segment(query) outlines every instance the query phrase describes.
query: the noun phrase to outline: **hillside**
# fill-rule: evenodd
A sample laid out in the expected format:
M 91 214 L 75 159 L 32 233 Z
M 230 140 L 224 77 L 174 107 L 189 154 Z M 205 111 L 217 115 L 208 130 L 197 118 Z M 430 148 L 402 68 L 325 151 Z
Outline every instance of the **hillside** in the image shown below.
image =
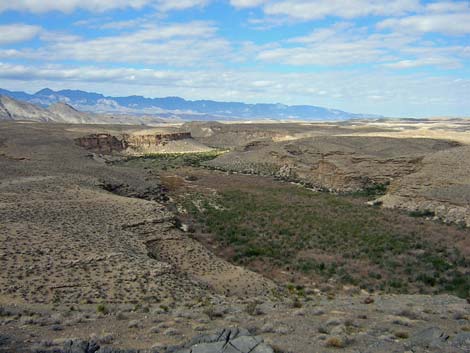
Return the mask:
M 61 117 L 46 109 L 42 108 L 30 103 L 21 102 L 6 96 L 0 96 L 0 120 L 25 120 L 41 122 L 48 122 L 52 121 L 59 122 L 63 121 Z

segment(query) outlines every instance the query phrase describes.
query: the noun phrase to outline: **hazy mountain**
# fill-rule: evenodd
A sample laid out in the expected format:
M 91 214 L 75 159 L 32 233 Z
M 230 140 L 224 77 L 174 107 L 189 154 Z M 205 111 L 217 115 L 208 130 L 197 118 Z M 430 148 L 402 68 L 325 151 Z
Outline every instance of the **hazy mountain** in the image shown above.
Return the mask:
M 66 103 L 61 102 L 50 105 L 48 109 L 35 104 L 18 100 L 4 95 L 0 95 L 0 121 L 5 120 L 21 120 L 41 122 L 83 123 L 94 124 L 128 124 L 152 125 L 159 124 L 166 121 L 158 117 L 152 116 L 136 116 L 121 114 L 117 115 L 101 114 L 97 114 L 89 112 L 82 112 L 78 110 Z
M 93 114 L 81 112 L 77 110 L 71 106 L 65 103 L 59 102 L 61 103 L 55 103 L 51 105 L 48 109 L 53 115 L 65 121 L 72 123 L 90 123 L 96 121 L 96 116 Z
M 59 116 L 55 116 L 53 113 L 48 110 L 30 103 L 25 102 L 21 102 L 8 96 L 0 95 L 0 120 L 25 120 L 42 122 L 57 121 L 63 121 Z
M 189 101 L 179 97 L 153 98 L 147 98 L 140 96 L 116 97 L 108 97 L 101 94 L 75 90 L 64 90 L 56 91 L 46 88 L 31 95 L 24 92 L 13 92 L 0 89 L 1 94 L 46 107 L 52 104 L 60 102 L 65 103 L 78 110 L 99 113 L 127 114 L 138 115 L 157 115 L 164 118 L 180 118 L 186 120 L 200 120 L 273 119 L 278 120 L 287 119 L 310 120 L 342 120 L 354 118 L 362 118 L 373 117 L 369 115 L 350 113 L 338 110 L 306 105 L 289 106 L 282 104 L 248 104 L 237 102 L 221 102 L 206 100 Z

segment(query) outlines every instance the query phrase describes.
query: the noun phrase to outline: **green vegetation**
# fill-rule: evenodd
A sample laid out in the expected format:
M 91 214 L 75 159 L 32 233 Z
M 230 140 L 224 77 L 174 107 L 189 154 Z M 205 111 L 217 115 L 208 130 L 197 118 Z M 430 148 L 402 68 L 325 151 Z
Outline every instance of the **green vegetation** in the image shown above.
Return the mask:
M 174 169 L 180 167 L 185 167 L 189 166 L 194 167 L 200 167 L 203 162 L 211 160 L 226 152 L 225 150 L 213 150 L 206 152 L 182 153 L 168 153 L 148 154 L 143 156 L 129 157 L 125 161 L 117 163 L 135 167 L 144 167 L 162 170 Z
M 416 210 L 409 212 L 409 216 L 418 218 L 419 217 L 434 217 L 435 215 L 436 214 L 432 211 L 428 210 Z
M 109 311 L 107 307 L 103 304 L 98 304 L 97 308 L 96 310 L 98 314 L 100 314 L 105 315 L 109 313 Z
M 360 197 L 374 197 L 382 195 L 385 195 L 389 186 L 388 182 L 385 183 L 371 184 L 364 187 L 362 190 L 354 192 L 350 195 Z
M 470 261 L 455 248 L 450 240 L 442 237 L 448 226 L 433 223 L 429 228 L 404 215 L 387 213 L 380 209 L 365 206 L 355 198 L 334 195 L 326 193 L 315 193 L 298 187 L 285 185 L 281 187 L 255 187 L 242 190 L 228 189 L 220 192 L 217 199 L 210 199 L 202 195 L 194 195 L 184 203 L 199 227 L 200 232 L 213 234 L 222 248 L 230 249 L 230 260 L 236 263 L 249 266 L 260 261 L 285 269 L 296 270 L 307 276 L 316 276 L 324 279 L 335 278 L 337 282 L 356 285 L 366 289 L 397 293 L 419 292 L 426 293 L 450 292 L 463 297 L 470 296 L 470 276 L 464 272 L 470 266 Z M 198 207 L 195 206 L 194 199 L 198 199 Z

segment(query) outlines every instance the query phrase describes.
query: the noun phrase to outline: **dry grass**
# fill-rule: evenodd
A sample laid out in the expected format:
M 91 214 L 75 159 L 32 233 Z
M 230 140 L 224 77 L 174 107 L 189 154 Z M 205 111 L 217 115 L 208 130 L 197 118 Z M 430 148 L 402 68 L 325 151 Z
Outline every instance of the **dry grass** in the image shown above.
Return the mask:
M 336 336 L 331 336 L 333 337 L 329 337 L 326 341 L 325 344 L 327 347 L 338 348 L 344 348 L 346 345 L 346 343 L 344 339 L 340 337 Z

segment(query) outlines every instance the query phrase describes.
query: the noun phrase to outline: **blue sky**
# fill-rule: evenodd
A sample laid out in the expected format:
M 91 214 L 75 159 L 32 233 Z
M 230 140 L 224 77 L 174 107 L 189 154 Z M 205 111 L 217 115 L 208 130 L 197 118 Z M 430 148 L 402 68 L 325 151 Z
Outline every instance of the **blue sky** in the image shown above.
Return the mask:
M 136 94 L 149 97 L 178 96 L 191 99 L 319 105 L 353 112 L 374 113 L 390 116 L 470 116 L 470 1 L 367 0 L 54 0 L 0 0 L 0 88 L 32 92 L 47 87 L 54 89 L 80 89 L 121 96 Z

